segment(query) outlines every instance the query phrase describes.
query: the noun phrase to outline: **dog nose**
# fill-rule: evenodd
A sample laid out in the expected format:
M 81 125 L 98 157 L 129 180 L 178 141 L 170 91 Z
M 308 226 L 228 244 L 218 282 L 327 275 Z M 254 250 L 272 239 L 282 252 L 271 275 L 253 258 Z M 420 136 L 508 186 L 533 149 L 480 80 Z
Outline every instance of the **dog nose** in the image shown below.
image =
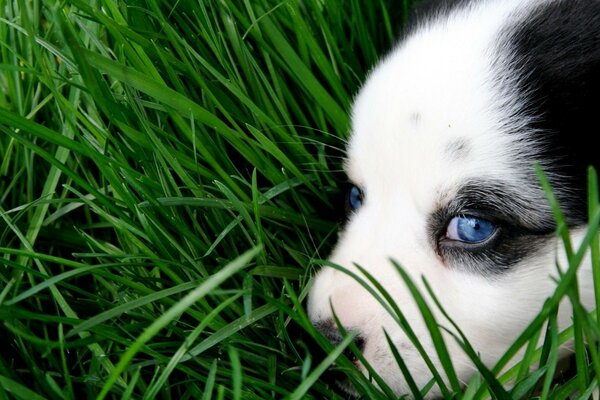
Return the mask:
M 315 328 L 335 346 L 342 342 L 343 338 L 344 338 L 338 329 L 334 321 L 329 319 L 328 320 L 320 321 L 314 323 Z M 358 350 L 362 353 L 364 349 L 365 344 L 365 340 L 359 331 L 353 341 Z M 356 357 L 352 354 L 350 350 L 344 353 L 350 360 L 355 361 Z M 348 329 L 347 332 L 355 332 L 355 329 Z

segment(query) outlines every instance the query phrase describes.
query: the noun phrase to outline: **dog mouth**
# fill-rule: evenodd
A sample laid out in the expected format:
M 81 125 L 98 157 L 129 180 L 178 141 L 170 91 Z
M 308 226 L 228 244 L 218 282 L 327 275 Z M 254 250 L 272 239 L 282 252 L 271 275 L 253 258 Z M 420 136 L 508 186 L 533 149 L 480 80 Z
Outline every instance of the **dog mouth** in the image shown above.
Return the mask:
M 344 376 L 342 380 L 335 381 L 335 385 L 347 395 L 351 398 L 356 399 L 360 398 L 360 396 L 348 378 Z
M 349 397 L 349 399 L 357 399 L 361 397 L 357 391 L 347 373 L 347 369 L 334 364 L 325 371 L 321 377 L 321 381 L 330 387 L 339 390 Z M 358 368 L 358 363 L 353 364 Z
M 349 346 L 343 350 L 342 355 L 347 361 L 341 363 L 337 360 L 330 365 L 321 376 L 320 381 L 324 383 L 331 388 L 341 391 L 350 399 L 361 398 L 352 382 L 350 375 L 353 370 L 358 371 L 362 370 L 362 365 L 360 360 L 355 351 L 362 352 L 365 344 L 365 340 L 362 335 L 357 334 L 354 338 L 352 347 L 356 347 L 353 351 Z M 341 343 L 345 336 L 341 334 L 332 320 L 313 322 L 313 324 L 322 335 L 335 347 Z M 314 340 L 311 347 L 313 350 L 313 356 L 316 356 L 315 361 L 320 362 L 327 356 L 328 352 L 319 345 Z M 350 329 L 346 334 L 350 334 L 354 331 Z
M 359 357 L 355 354 L 353 350 L 348 347 L 341 354 L 353 365 L 345 367 L 337 361 L 327 369 L 324 375 L 325 380 L 331 385 L 335 386 L 345 394 L 349 396 L 348 398 L 355 399 L 361 398 L 361 396 L 356 389 L 349 375 L 351 369 L 358 371 L 362 371 L 363 367 Z M 359 350 L 363 347 L 364 340 L 358 336 L 355 340 L 355 344 Z

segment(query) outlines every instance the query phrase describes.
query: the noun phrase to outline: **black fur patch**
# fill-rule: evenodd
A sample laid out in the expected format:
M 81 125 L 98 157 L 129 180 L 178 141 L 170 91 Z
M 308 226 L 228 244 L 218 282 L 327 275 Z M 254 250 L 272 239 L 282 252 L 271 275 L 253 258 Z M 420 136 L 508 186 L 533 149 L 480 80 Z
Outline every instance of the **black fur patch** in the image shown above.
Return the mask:
M 543 138 L 544 149 L 539 156 L 552 171 L 567 178 L 553 184 L 564 209 L 569 215 L 571 225 L 585 223 L 587 169 L 588 165 L 600 166 L 600 151 L 592 142 L 598 135 L 600 127 L 600 0 L 568 0 L 542 4 L 523 20 L 514 22 L 505 32 L 508 37 L 510 55 L 504 55 L 512 58 L 512 74 L 520 74 L 521 84 L 519 88 L 528 101 L 527 110 L 537 117 L 532 125 Z

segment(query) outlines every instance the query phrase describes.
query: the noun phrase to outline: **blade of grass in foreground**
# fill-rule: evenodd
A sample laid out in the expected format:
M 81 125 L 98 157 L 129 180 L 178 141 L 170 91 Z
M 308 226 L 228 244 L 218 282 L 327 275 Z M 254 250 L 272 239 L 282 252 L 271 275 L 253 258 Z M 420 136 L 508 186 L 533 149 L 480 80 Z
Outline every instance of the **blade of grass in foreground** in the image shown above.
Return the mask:
M 576 275 L 578 268 L 586 254 L 594 233 L 589 229 L 584 236 L 578 249 L 569 261 L 569 265 L 566 271 L 562 277 L 554 293 L 545 303 L 541 311 L 532 322 L 511 346 L 504 355 L 497 363 L 493 370 L 495 374 L 502 370 L 516 353 L 528 340 L 532 336 L 532 331 L 540 329 L 543 323 L 565 295 L 573 280 L 576 279 Z M 590 220 L 590 225 L 595 226 L 600 222 L 600 209 L 598 209 Z
M 589 377 L 588 364 L 584 334 L 586 313 L 581 304 L 581 297 L 579 291 L 579 284 L 577 279 L 573 279 L 572 283 L 568 286 L 567 294 L 572 305 L 573 333 L 573 342 L 575 353 L 575 360 L 580 392 L 585 391 Z M 566 219 L 554 194 L 549 181 L 540 166 L 536 166 L 536 171 L 549 201 L 558 227 L 558 230 L 563 240 L 563 246 L 570 265 L 574 256 L 573 249 Z M 597 202 L 597 184 L 595 182 L 595 175 L 592 169 L 588 176 L 588 200 L 590 201 L 588 208 L 590 223 L 593 218 L 593 212 Z M 587 234 L 589 238 L 590 247 L 594 247 L 598 235 L 597 230 L 597 224 L 589 223 Z M 547 394 L 550 388 L 545 383 L 543 394 Z M 581 248 L 586 251 L 589 245 L 582 245 Z M 555 357 L 555 353 L 553 350 L 550 357 Z M 593 189 L 596 189 L 596 193 L 593 195 Z M 559 275 L 563 274 L 559 268 Z M 594 349 L 591 349 L 595 357 Z M 592 342 L 595 339 L 590 338 Z
M 144 399 L 151 399 L 155 398 L 173 370 L 190 348 L 192 344 L 216 316 L 223 310 L 229 306 L 243 294 L 238 292 L 237 294 L 223 302 L 208 314 L 202 321 L 186 338 L 184 342 L 170 359 L 168 364 L 163 369 L 160 376 L 153 382 L 144 395 Z
M 361 355 L 355 347 L 354 353 L 368 370 L 371 376 L 367 377 L 349 360 L 342 354 L 335 360 L 335 364 L 342 370 L 356 391 L 362 398 L 375 400 L 379 399 L 394 398 L 393 394 L 386 397 L 380 389 L 386 390 L 391 394 L 391 389 L 387 388 L 385 382 L 376 376 L 376 372 L 372 369 Z M 288 281 L 284 281 L 286 291 L 296 310 L 288 310 L 287 313 L 308 332 L 319 345 L 330 354 L 335 349 L 329 340 L 318 333 L 300 303 L 300 299 L 304 296 L 298 297 L 298 296 Z M 312 360 L 304 359 L 301 385 L 303 385 L 309 375 L 308 372 Z M 372 383 L 371 378 L 378 379 L 377 383 L 380 387 Z M 341 331 L 342 336 L 345 337 L 347 333 Z M 283 305 L 279 304 L 282 309 L 287 308 Z M 349 343 L 348 347 L 351 348 L 353 345 Z
M 449 382 L 452 388 L 455 392 L 460 392 L 460 383 L 443 337 L 440 327 L 427 303 L 417 287 L 403 268 L 393 260 L 393 264 L 405 283 L 417 305 L 426 325 L 439 358 L 440 363 L 443 367 Z
M 26 400 L 45 400 L 45 398 L 39 395 L 32 391 L 28 388 L 6 377 L 0 375 L 0 387 L 4 390 L 8 392 L 13 394 L 16 398 Z
M 168 310 L 146 329 L 142 333 L 134 343 L 129 348 L 125 353 L 108 378 L 96 400 L 104 399 L 120 375 L 131 360 L 141 347 L 162 329 L 194 303 L 203 297 L 231 276 L 242 269 L 261 251 L 261 247 L 256 247 L 241 255 L 205 281 L 199 287 L 188 294 L 180 301 Z
M 358 280 L 364 288 L 370 291 L 376 298 L 396 320 L 396 323 L 400 326 L 411 342 L 415 347 L 432 374 L 435 381 L 438 385 L 440 391 L 444 397 L 451 397 L 451 393 L 439 371 L 438 371 L 431 358 L 425 349 L 420 339 L 416 334 L 408 321 L 390 294 L 385 289 L 368 271 L 361 267 L 357 266 L 359 270 L 369 281 L 375 289 L 371 288 L 361 279 L 350 271 L 344 272 L 352 275 L 354 279 Z M 385 300 L 385 304 L 382 298 L 374 294 L 376 290 Z M 442 344 L 443 347 L 439 347 L 440 351 L 445 351 L 445 344 Z M 429 332 L 432 337 L 437 334 Z M 439 332 L 439 327 L 436 326 L 432 329 L 437 329 Z M 450 364 L 448 367 L 453 368 Z
M 447 329 L 443 329 L 454 337 L 457 342 L 462 348 L 465 353 L 470 357 L 478 371 L 486 381 L 495 398 L 502 399 L 510 399 L 510 396 L 491 372 L 482 362 L 476 350 L 470 344 L 467 338 L 463 333 L 459 326 L 452 320 L 450 316 L 445 310 L 427 281 L 423 278 L 423 283 L 426 290 L 434 302 L 437 308 L 456 331 L 455 333 Z M 409 281 L 405 281 L 409 287 L 413 287 L 413 295 L 422 298 L 418 290 L 406 273 L 396 264 L 394 264 L 404 279 L 409 279 Z
M 595 296 L 595 324 L 600 323 L 600 235 L 597 230 L 596 233 L 592 239 L 590 245 L 590 250 L 592 274 L 594 283 L 593 288 Z M 588 170 L 588 217 L 591 227 L 593 216 L 600 207 L 600 193 L 598 185 L 598 176 L 596 171 L 592 166 Z M 598 355 L 600 353 L 599 340 L 600 339 L 597 335 L 593 338 L 587 338 L 589 343 L 595 340 L 595 344 L 588 344 L 590 347 L 593 365 L 596 376 L 596 381 L 600 381 L 600 361 Z
M 357 334 L 349 333 L 335 349 L 331 352 L 327 356 L 306 378 L 296 389 L 290 396 L 286 397 L 286 400 L 302 400 L 311 387 L 319 378 L 335 361 L 353 341 L 356 335 Z

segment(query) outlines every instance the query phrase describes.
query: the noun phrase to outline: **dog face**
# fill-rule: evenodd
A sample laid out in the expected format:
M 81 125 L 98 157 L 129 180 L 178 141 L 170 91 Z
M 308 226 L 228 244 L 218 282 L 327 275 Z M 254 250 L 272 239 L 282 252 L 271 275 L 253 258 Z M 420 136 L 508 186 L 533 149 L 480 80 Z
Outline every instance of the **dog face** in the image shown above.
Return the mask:
M 349 219 L 329 260 L 356 273 L 358 263 L 379 281 L 404 313 L 435 365 L 440 364 L 420 313 L 390 259 L 398 261 L 418 285 L 424 276 L 443 306 L 488 366 L 492 366 L 534 317 L 555 287 L 556 263 L 562 256 L 552 214 L 533 167 L 538 162 L 551 182 L 576 240 L 585 232 L 585 165 L 596 164 L 597 156 L 586 141 L 594 131 L 593 109 L 600 106 L 600 1 L 556 1 L 489 0 L 432 2 L 421 9 L 397 47 L 373 70 L 355 100 L 345 168 L 352 187 L 348 195 Z M 329 337 L 337 337 L 333 311 L 345 329 L 359 334 L 362 354 L 398 395 L 409 390 L 385 339 L 385 330 L 402 356 L 417 384 L 423 387 L 433 376 L 407 335 L 372 296 L 350 276 L 327 266 L 317 274 L 307 302 L 311 321 Z M 466 383 L 475 368 L 451 337 L 445 339 L 460 380 Z M 590 266 L 583 267 L 580 275 L 582 296 L 592 305 Z M 562 307 L 558 318 L 564 327 L 570 320 L 569 307 Z M 440 395 L 435 387 L 428 395 Z M 442 315 L 436 319 L 447 327 Z

